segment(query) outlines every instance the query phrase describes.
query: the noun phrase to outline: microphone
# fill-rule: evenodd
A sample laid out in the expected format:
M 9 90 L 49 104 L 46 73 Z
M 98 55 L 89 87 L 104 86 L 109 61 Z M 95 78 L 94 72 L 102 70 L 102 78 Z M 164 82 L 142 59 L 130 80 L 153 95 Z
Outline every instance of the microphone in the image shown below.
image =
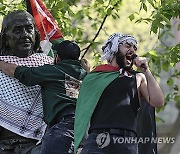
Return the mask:
M 132 61 L 137 57 L 138 57 L 137 54 L 133 54 L 131 57 Z M 141 64 L 141 68 L 147 69 L 146 65 L 145 64 Z
M 137 57 L 137 54 L 133 54 L 131 57 L 132 61 Z

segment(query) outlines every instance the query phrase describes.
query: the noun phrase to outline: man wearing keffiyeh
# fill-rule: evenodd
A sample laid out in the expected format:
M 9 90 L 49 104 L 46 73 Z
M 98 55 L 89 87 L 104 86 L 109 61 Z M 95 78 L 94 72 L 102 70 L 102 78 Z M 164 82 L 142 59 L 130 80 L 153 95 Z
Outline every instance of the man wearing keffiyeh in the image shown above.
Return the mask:
M 40 86 L 35 86 L 27 87 L 19 82 L 18 80 L 10 77 L 6 75 L 0 71 L 0 154 L 28 154 L 31 150 L 42 137 L 44 133 L 46 128 L 46 124 L 43 120 L 42 100 L 40 90 Z M 18 10 L 19 11 L 14 11 L 4 17 L 2 25 L 0 41 L 0 60 L 22 66 L 29 66 L 34 67 L 41 66 L 45 64 L 49 64 L 53 62 L 53 58 L 49 57 L 44 54 L 40 53 L 40 37 L 35 25 L 33 17 L 26 11 Z
M 147 59 L 144 57 L 133 57 L 137 49 L 137 41 L 133 36 L 119 33 L 113 33 L 102 47 L 102 60 L 107 60 L 108 64 L 98 66 L 90 73 L 85 77 L 81 86 L 76 108 L 75 121 L 75 153 L 80 143 L 81 143 L 89 123 L 88 137 L 84 144 L 81 154 L 101 153 L 106 154 L 137 154 L 138 149 L 136 143 L 132 141 L 131 143 L 124 142 L 118 143 L 118 139 L 135 138 L 137 137 L 136 122 L 137 113 L 143 99 L 145 99 L 148 103 L 154 107 L 161 107 L 163 104 L 163 94 L 158 84 L 151 73 L 150 68 L 149 70 Z M 143 72 L 141 73 L 132 70 L 132 66 L 133 64 Z

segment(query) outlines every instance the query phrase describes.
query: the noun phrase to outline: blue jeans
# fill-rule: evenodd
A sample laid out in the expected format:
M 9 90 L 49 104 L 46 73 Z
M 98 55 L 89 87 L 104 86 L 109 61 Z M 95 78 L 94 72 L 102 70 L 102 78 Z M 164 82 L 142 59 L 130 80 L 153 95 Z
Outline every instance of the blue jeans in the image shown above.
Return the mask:
M 74 146 L 74 115 L 69 115 L 67 116 L 62 118 L 59 123 L 58 123 L 54 125 L 50 128 L 47 131 L 44 135 L 42 139 L 42 144 L 38 147 L 32 151 L 32 154 L 71 154 L 71 153 L 73 154 Z
M 135 143 L 123 143 L 123 141 L 125 137 L 117 135 L 113 135 L 108 133 L 100 133 L 102 134 L 96 133 L 90 133 L 83 147 L 81 154 L 137 154 L 138 152 L 137 148 L 137 144 Z

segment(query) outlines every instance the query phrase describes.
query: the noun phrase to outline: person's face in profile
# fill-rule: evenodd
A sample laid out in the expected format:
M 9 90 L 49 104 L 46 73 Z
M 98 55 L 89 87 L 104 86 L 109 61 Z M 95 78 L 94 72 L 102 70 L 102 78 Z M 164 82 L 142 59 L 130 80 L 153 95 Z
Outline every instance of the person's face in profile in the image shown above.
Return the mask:
M 28 56 L 32 54 L 33 53 L 33 49 L 35 44 L 35 30 L 34 25 L 32 19 L 25 14 L 17 14 L 12 18 L 12 22 L 13 23 L 9 24 L 6 35 L 7 43 L 13 55 L 23 58 Z

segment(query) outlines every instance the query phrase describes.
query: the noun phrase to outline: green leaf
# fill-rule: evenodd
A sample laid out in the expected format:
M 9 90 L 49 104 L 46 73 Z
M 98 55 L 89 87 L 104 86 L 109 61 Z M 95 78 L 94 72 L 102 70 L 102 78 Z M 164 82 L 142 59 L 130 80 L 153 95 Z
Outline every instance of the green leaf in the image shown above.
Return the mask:
M 159 28 L 163 29 L 164 27 L 165 26 L 161 23 L 158 24 Z
M 172 67 L 176 66 L 175 65 L 174 61 L 173 64 L 171 61 L 170 66 Z
M 112 11 L 112 8 L 108 8 L 107 13 L 108 17 L 111 13 Z
M 130 21 L 134 20 L 135 16 L 134 18 L 134 14 L 132 14 L 128 17 L 130 20 Z
M 140 8 L 141 11 L 143 7 L 143 3 L 141 3 Z
M 149 3 L 154 7 L 155 7 L 153 1 L 152 0 L 148 0 Z
M 143 8 L 147 13 L 147 7 L 145 3 L 143 3 Z
M 103 4 L 105 2 L 102 0 L 96 0 L 101 4 Z
M 176 95 L 174 98 L 175 103 L 176 102 L 180 102 L 180 95 Z
M 149 54 L 152 56 L 158 57 L 158 56 L 156 52 L 158 51 L 152 50 L 148 52 L 150 53 Z
M 0 6 L 0 10 L 5 10 L 6 6 L 2 5 Z
M 147 0 L 140 0 L 141 3 L 143 3 Z
M 169 69 L 169 63 L 167 61 L 163 61 L 162 64 L 162 69 L 167 72 Z
M 84 33 L 80 30 L 78 30 L 78 33 L 77 33 L 80 38 L 83 34 Z
M 178 91 L 179 89 L 177 85 L 175 85 L 174 88 L 175 91 Z
M 170 20 L 165 16 L 162 14 L 160 14 L 160 17 L 163 18 L 164 21 L 168 24 L 170 24 Z
M 113 14 L 112 15 L 113 19 L 117 19 L 117 16 Z
M 171 94 L 168 94 L 165 99 L 165 101 L 170 101 L 171 97 Z
M 151 31 L 154 32 L 156 35 L 158 28 L 157 24 L 153 23 L 152 22 Z
M 167 82 L 168 85 L 171 86 L 175 83 L 174 82 L 172 78 L 169 78 Z

